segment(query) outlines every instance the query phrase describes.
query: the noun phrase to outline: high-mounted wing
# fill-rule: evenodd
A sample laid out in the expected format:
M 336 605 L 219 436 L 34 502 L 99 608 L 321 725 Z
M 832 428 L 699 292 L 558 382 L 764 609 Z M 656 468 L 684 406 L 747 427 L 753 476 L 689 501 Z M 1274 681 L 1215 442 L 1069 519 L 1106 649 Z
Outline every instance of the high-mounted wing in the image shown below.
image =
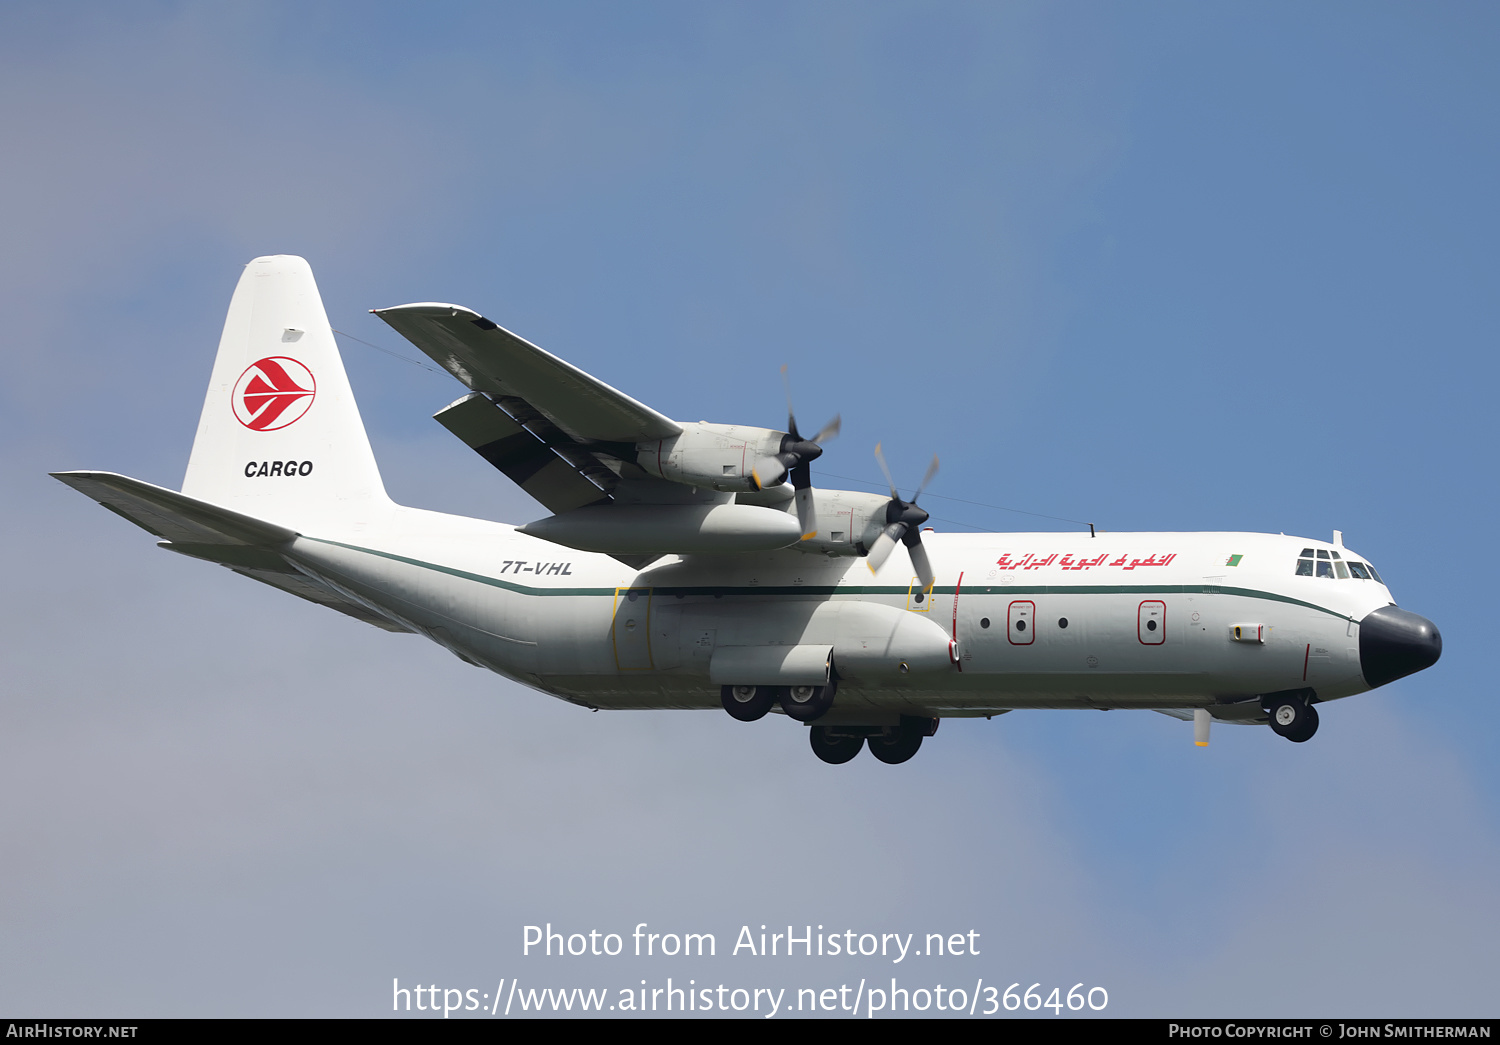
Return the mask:
M 574 440 L 630 444 L 669 438 L 683 431 L 678 423 L 464 307 L 441 303 L 417 303 L 372 311 L 473 391 L 522 399 Z
M 521 531 L 571 548 L 606 553 L 635 566 L 662 554 L 728 554 L 798 546 L 834 555 L 863 553 L 866 515 L 886 508 L 884 499 L 864 494 L 856 528 L 853 505 L 844 505 L 823 540 L 808 467 L 839 428 L 837 418 L 811 439 L 801 438 L 789 406 L 788 431 L 701 421 L 682 425 L 464 307 L 441 303 L 417 303 L 372 311 L 468 387 L 473 393 L 437 412 L 436 419 L 553 513 L 553 517 L 527 524 Z

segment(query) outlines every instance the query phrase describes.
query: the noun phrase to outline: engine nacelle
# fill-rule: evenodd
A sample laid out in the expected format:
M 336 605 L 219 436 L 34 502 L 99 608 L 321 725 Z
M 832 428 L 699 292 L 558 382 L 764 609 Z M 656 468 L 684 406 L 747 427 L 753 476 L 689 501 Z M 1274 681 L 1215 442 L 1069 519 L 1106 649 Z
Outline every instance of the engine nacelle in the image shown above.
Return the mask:
M 636 445 L 636 463 L 651 475 L 670 481 L 727 492 L 753 491 L 758 489 L 751 472 L 759 458 L 779 454 L 786 432 L 754 427 L 697 422 L 682 424 L 683 431 L 675 437 Z
M 887 522 L 886 513 L 890 498 L 886 495 L 857 491 L 815 489 L 813 493 L 817 524 L 816 536 L 800 543 L 799 548 L 831 555 L 862 555 L 867 552 Z
M 837 556 L 858 556 L 866 553 L 887 522 L 888 496 L 865 492 L 814 488 L 813 493 L 817 529 L 814 537 L 799 542 L 795 545 L 799 550 Z M 741 493 L 735 498 L 738 503 L 775 508 L 795 516 L 792 488 L 788 483 L 778 487 L 755 493 Z
M 709 505 L 640 505 L 618 504 L 583 507 L 518 527 L 518 532 L 572 548 L 613 554 L 690 553 L 724 554 L 773 550 L 794 544 L 800 536 L 796 518 L 769 508 L 722 503 Z

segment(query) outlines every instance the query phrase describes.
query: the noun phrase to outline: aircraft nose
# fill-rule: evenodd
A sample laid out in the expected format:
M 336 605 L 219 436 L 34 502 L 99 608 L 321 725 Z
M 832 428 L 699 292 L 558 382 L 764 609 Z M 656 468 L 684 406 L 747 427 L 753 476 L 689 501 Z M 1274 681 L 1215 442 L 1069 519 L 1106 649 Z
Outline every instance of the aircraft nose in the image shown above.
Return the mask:
M 1361 669 L 1367 684 L 1374 688 L 1429 667 L 1439 659 L 1442 649 L 1442 637 L 1434 623 L 1419 615 L 1391 605 L 1371 612 L 1360 622 L 1359 643 Z

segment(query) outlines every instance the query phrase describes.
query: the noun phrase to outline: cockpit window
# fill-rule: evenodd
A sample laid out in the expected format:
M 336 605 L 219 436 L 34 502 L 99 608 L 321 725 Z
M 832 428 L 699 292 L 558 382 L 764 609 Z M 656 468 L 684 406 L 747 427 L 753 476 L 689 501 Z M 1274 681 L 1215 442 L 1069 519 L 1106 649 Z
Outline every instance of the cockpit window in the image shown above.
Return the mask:
M 1339 552 L 1319 549 L 1305 548 L 1298 559 L 1295 570 L 1295 576 L 1317 577 L 1331 579 L 1350 579 L 1373 580 L 1379 583 L 1384 583 L 1377 571 L 1370 564 L 1353 560 L 1343 560 Z

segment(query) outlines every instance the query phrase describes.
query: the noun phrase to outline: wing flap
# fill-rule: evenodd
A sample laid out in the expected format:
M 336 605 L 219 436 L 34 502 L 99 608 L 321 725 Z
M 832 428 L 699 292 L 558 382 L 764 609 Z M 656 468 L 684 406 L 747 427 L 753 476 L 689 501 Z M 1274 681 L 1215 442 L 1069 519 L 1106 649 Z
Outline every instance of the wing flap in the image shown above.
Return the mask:
M 521 398 L 573 438 L 584 441 L 632 443 L 669 438 L 682 430 L 674 421 L 468 309 L 443 303 L 417 303 L 372 311 L 473 391 Z
M 520 424 L 485 395 L 475 393 L 461 399 L 434 415 L 436 420 L 550 511 L 559 513 L 609 500 L 607 492 L 580 471 L 579 462 L 590 471 L 612 475 L 587 451 L 575 446 L 566 449 L 576 461 L 569 461 L 552 446 Z

